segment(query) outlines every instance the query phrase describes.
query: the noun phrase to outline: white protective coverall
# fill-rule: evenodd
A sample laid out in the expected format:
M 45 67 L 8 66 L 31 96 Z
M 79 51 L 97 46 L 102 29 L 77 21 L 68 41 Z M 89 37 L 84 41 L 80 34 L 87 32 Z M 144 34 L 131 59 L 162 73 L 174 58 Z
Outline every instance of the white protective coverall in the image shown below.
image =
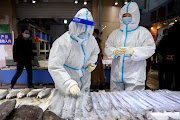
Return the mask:
M 114 30 L 110 35 L 107 40 L 105 44 L 105 52 L 108 57 L 109 58 L 113 59 L 111 69 L 111 74 L 110 87 L 111 91 L 128 90 L 143 90 L 145 89 L 146 69 L 146 59 L 153 55 L 155 51 L 155 45 L 154 40 L 151 34 L 147 29 L 143 27 L 138 25 L 140 20 L 140 15 L 138 6 L 135 2 L 131 2 L 122 7 L 119 14 L 120 24 L 120 29 Z M 124 54 L 120 56 L 116 56 L 112 53 L 116 48 L 120 48 L 121 47 L 126 47 L 133 48 L 134 52 L 132 56 L 126 55 Z M 125 25 L 122 20 L 122 17 L 124 13 L 130 13 L 132 16 L 132 20 L 130 24 Z
M 87 67 L 89 63 L 95 63 L 97 62 L 97 58 L 100 51 L 97 43 L 94 37 L 93 36 L 94 24 L 93 18 L 91 14 L 86 8 L 81 8 L 83 9 L 79 10 L 69 25 L 69 30 L 57 39 L 55 41 L 51 49 L 49 58 L 48 69 L 55 83 L 55 88 L 62 94 L 70 94 L 69 88 L 70 89 L 74 84 L 78 85 L 82 94 L 86 89 L 87 91 L 90 89 L 91 79 L 91 73 L 87 71 Z M 84 32 L 89 34 L 89 39 L 81 39 L 77 37 L 80 34 Z

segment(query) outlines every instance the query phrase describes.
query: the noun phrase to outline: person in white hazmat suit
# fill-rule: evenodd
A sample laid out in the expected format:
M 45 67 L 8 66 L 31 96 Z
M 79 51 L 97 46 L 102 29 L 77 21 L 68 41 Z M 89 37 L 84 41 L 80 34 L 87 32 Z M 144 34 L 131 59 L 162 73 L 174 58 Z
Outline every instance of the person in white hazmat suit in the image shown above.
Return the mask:
M 55 88 L 63 95 L 69 95 L 67 94 L 78 95 L 85 91 L 89 91 L 91 82 L 91 72 L 95 69 L 97 62 L 98 55 L 100 51 L 97 43 L 95 39 L 92 34 L 93 34 L 94 27 L 95 23 L 91 14 L 86 8 L 81 8 L 77 13 L 69 25 L 69 31 L 68 31 L 61 36 L 54 42 L 50 52 L 48 67 L 49 72 L 53 79 L 55 83 Z
M 140 15 L 138 5 L 134 2 L 129 2 L 128 4 L 124 5 L 121 9 L 119 14 L 120 24 L 120 29 L 114 30 L 110 35 L 107 40 L 105 44 L 105 52 L 108 57 L 109 58 L 113 59 L 111 68 L 111 72 L 110 87 L 111 91 L 130 90 L 143 90 L 145 89 L 146 69 L 146 59 L 150 57 L 154 54 L 155 50 L 155 44 L 153 38 L 151 34 L 147 29 L 143 27 L 138 25 L 140 21 Z

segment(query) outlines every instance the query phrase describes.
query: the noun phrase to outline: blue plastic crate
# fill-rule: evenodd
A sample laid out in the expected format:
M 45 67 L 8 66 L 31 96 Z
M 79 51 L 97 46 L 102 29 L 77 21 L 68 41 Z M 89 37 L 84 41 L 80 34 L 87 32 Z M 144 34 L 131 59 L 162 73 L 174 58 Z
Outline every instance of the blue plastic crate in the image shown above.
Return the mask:
M 37 34 L 39 38 L 41 38 L 40 33 L 37 29 L 36 32 L 36 36 Z
M 49 41 L 49 35 L 47 35 L 47 41 Z
M 42 39 L 45 40 L 45 37 L 46 35 L 42 33 Z

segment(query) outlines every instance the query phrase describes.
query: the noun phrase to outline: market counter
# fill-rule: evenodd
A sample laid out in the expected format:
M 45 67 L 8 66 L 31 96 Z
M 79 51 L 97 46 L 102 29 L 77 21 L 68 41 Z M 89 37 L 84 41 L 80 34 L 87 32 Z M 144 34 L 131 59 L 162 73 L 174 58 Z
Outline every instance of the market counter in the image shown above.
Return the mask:
M 36 96 L 32 97 L 25 97 L 21 99 L 16 98 L 10 99 L 4 99 L 0 100 L 0 104 L 7 101 L 14 100 L 18 101 L 15 108 L 19 108 L 23 105 L 29 105 L 38 106 L 44 110 L 49 109 L 55 113 L 61 118 L 72 120 L 180 120 L 180 92 L 176 91 L 162 90 L 153 91 L 147 90 L 141 91 L 137 90 L 133 91 L 129 91 L 107 92 L 103 91 L 95 92 L 86 92 L 81 94 L 80 96 L 62 95 L 55 89 L 51 89 L 49 95 L 41 99 L 37 98 Z M 3 95 L 1 91 L 6 91 L 1 89 L 0 90 L 0 96 Z M 12 91 L 18 91 L 18 89 L 12 89 Z M 49 91 L 49 87 L 45 89 Z M 38 96 L 42 91 L 39 91 Z M 12 93 L 10 90 L 9 92 L 11 95 Z M 32 89 L 33 91 L 38 89 Z
M 48 71 L 48 68 L 46 67 L 40 67 L 34 66 L 32 67 L 33 71 L 33 81 L 31 82 L 36 83 L 54 83 L 52 78 Z M 16 66 L 11 66 L 9 67 L 8 67 L 0 69 L 0 83 L 10 83 L 16 71 Z M 17 81 L 17 83 L 27 83 L 27 73 L 25 69 L 24 69 L 22 74 Z M 110 74 L 111 70 L 109 69 L 104 69 L 105 74 L 106 78 L 106 83 L 110 83 Z
M 49 73 L 46 67 L 39 67 L 33 66 L 33 83 L 54 83 L 52 78 Z M 12 67 L 2 68 L 0 71 L 0 77 L 1 83 L 10 83 L 16 71 L 16 67 L 14 66 L 10 66 Z M 24 69 L 22 74 L 17 81 L 17 83 L 27 83 L 27 73 L 25 69 Z

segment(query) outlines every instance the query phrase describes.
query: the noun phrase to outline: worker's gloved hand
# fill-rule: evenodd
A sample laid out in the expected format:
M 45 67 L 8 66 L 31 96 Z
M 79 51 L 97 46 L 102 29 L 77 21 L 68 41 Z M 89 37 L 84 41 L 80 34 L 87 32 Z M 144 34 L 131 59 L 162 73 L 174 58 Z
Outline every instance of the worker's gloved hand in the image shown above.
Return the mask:
M 125 54 L 128 55 L 133 55 L 134 51 L 133 48 L 125 47 L 124 46 Z
M 120 48 L 115 49 L 113 52 L 114 55 L 119 56 L 120 56 L 125 53 L 125 51 L 124 47 L 120 47 Z
M 90 63 L 89 65 L 88 63 L 88 71 L 91 72 L 96 68 L 96 65 L 94 63 Z
M 80 95 L 81 94 L 80 89 L 76 84 L 74 85 L 70 88 L 70 93 L 73 95 Z

